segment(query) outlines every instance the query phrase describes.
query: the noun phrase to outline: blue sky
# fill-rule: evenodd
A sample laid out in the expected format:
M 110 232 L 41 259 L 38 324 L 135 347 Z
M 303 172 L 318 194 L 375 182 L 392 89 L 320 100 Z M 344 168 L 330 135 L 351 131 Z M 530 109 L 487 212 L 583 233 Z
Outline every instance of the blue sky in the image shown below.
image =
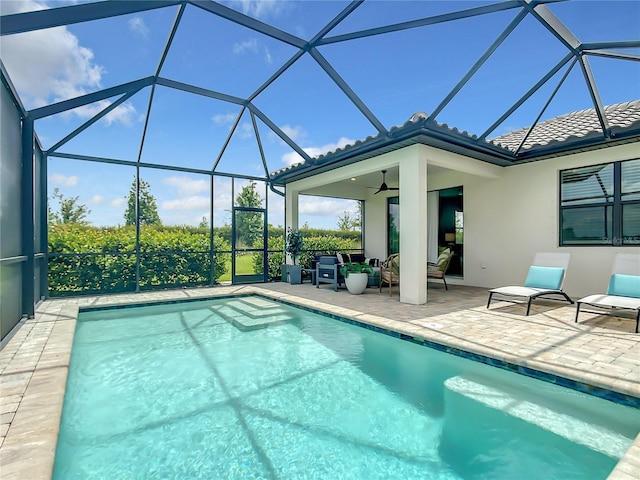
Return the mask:
M 432 111 L 518 13 L 513 10 L 478 17 L 318 47 L 319 51 L 386 128 L 404 123 L 416 111 Z M 1 57 L 27 110 L 154 74 L 178 8 L 174 7 L 2 38 Z M 293 47 L 209 14 L 189 4 L 161 72 L 160 76 L 246 99 L 297 51 Z M 307 53 L 252 102 L 312 157 L 378 133 L 370 123 Z M 529 15 L 438 116 L 437 121 L 479 135 L 567 53 L 555 38 Z M 211 170 L 240 110 L 239 106 L 162 87 L 157 87 L 140 160 L 146 162 Z M 91 209 L 90 219 L 95 225 L 122 224 L 125 201 L 136 169 L 52 158 L 49 164 L 49 186 L 68 196 L 76 196 Z M 146 88 L 58 150 L 63 152 L 137 161 L 151 88 Z M 640 1 L 569 1 L 548 6 L 583 42 L 638 40 L 640 36 Z M 141 176 L 151 185 L 164 224 L 195 224 L 208 215 L 209 182 L 205 176 L 171 171 L 144 169 Z M 342 1 L 302 2 L 269 0 L 223 2 L 230 7 L 307 40 L 349 4 Z M 486 1 L 444 2 L 428 1 L 366 1 L 327 36 L 331 36 L 492 3 Z M 640 63 L 592 57 L 590 62 L 605 105 L 640 98 Z M 260 176 L 265 175 L 249 114 L 245 113 L 216 171 Z M 37 121 L 35 129 L 46 150 L 107 105 L 112 99 Z M 541 119 L 593 106 L 580 71 L 573 70 Z M 343 211 L 355 211 L 354 202 L 316 198 L 302 201 L 300 223 L 332 228 Z M 564 69 L 493 132 L 493 136 L 532 124 L 563 73 Z M 258 119 L 258 130 L 270 172 L 301 160 L 297 154 Z M 230 181 L 222 179 L 215 184 L 216 225 L 229 220 L 231 204 Z M 2 14 L 66 5 L 74 2 L 1 1 Z M 282 199 L 270 194 L 271 224 L 282 224 Z

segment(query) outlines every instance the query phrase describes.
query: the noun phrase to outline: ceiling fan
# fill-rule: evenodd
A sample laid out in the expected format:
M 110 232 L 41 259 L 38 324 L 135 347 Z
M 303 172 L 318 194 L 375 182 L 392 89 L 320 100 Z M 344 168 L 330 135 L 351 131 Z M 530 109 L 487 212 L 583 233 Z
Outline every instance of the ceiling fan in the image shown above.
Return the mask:
M 379 188 L 374 194 L 378 194 L 378 193 L 386 191 L 399 190 L 399 188 L 397 187 L 388 187 L 385 180 L 386 170 L 382 170 L 381 172 L 383 176 L 383 180 L 382 183 Z

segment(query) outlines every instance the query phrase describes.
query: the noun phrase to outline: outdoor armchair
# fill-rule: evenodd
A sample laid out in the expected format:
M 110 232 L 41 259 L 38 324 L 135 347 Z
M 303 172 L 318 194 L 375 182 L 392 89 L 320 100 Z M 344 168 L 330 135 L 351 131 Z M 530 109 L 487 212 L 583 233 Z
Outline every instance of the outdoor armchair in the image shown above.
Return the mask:
M 382 286 L 386 283 L 389 287 L 389 296 L 391 296 L 393 285 L 399 285 L 400 281 L 400 265 L 399 254 L 397 253 L 389 256 L 385 262 L 384 261 L 380 268 L 380 275 L 379 292 L 382 292 Z
M 502 297 L 501 300 L 516 303 L 520 303 L 510 298 L 513 297 L 527 298 L 527 306 L 526 315 L 529 315 L 532 300 L 544 296 L 554 295 L 555 296 L 562 296 L 567 301 L 572 304 L 574 303 L 571 299 L 562 289 L 570 259 L 570 253 L 537 253 L 531 266 L 523 286 L 505 286 L 490 290 L 487 304 L 487 308 L 489 308 L 493 295 L 498 294 Z
M 339 262 L 337 256 L 330 256 L 320 256 L 316 265 L 316 273 L 315 277 L 316 281 L 316 287 L 319 288 L 321 283 L 329 283 L 333 285 L 334 291 L 337 291 L 339 285 L 344 283 L 344 277 L 340 272 L 340 267 L 342 266 Z
M 439 256 L 436 262 L 427 262 L 427 278 L 432 278 L 439 279 L 443 280 L 444 284 L 446 290 L 448 290 L 448 285 L 447 285 L 445 276 L 454 253 L 449 249 L 445 249 Z
M 611 313 L 606 313 L 606 311 L 626 310 L 636 310 L 636 320 L 635 333 L 638 333 L 640 318 L 640 254 L 617 253 L 615 257 L 611 274 L 606 294 L 597 294 L 584 297 L 577 301 L 575 321 L 577 324 L 581 306 L 584 304 L 598 309 L 596 313 L 614 315 Z

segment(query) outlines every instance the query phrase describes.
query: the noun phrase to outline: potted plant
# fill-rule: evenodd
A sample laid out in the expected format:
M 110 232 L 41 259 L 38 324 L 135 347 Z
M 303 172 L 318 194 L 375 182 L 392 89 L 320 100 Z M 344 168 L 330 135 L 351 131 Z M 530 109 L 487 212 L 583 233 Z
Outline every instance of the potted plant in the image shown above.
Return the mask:
M 344 276 L 346 285 L 348 290 L 351 294 L 362 294 L 366 289 L 368 281 L 368 275 L 374 271 L 369 264 L 365 263 L 352 262 L 350 263 L 345 263 L 340 269 L 341 274 Z
M 302 284 L 302 267 L 297 264 L 297 259 L 303 251 L 304 245 L 303 237 L 298 229 L 289 227 L 287 231 L 285 242 L 285 253 L 289 255 L 293 262 L 293 266 L 289 266 L 289 279 L 291 284 Z

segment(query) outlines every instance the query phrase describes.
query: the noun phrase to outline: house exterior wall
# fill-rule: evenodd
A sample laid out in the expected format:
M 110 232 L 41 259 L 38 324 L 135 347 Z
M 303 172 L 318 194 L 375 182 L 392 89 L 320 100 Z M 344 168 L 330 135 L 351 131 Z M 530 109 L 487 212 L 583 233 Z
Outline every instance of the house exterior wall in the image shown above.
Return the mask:
M 563 289 L 571 296 L 581 296 L 606 290 L 615 252 L 640 252 L 640 247 L 583 246 L 577 247 L 559 247 L 559 170 L 640 157 L 640 149 L 638 143 L 572 155 L 505 168 L 503 175 L 495 179 L 488 179 L 450 172 L 430 176 L 428 188 L 432 190 L 459 185 L 464 186 L 464 280 L 460 283 L 491 288 L 502 285 L 522 284 L 535 253 L 541 251 L 571 253 L 571 261 Z
M 499 178 L 504 172 L 502 168 L 452 153 L 421 145 L 416 145 L 386 154 L 371 160 L 384 161 L 382 166 L 387 168 L 397 166 L 405 155 L 405 151 L 409 149 L 417 149 L 421 158 L 426 158 L 428 163 L 427 176 L 427 189 L 430 190 L 460 185 L 458 177 L 475 181 Z M 380 258 L 387 258 L 387 197 L 397 196 L 397 192 L 384 192 L 377 195 L 367 192 L 364 223 L 366 244 L 365 249 L 368 256 Z M 451 169 L 455 169 L 456 177 L 451 178 Z M 445 186 L 432 187 L 433 181 Z M 425 224 L 414 228 L 423 228 L 426 233 L 426 217 Z
M 344 178 L 387 168 L 395 168 L 407 155 L 406 149 L 420 149 L 420 156 L 427 157 L 427 191 L 462 186 L 464 191 L 464 278 L 451 278 L 448 283 L 490 288 L 512 284 L 522 284 L 536 252 L 571 252 L 571 261 L 564 288 L 569 295 L 575 297 L 604 291 L 607 286 L 614 255 L 618 252 L 640 252 L 640 247 L 603 247 L 585 246 L 559 247 L 559 170 L 640 157 L 640 143 L 634 143 L 507 167 L 499 167 L 423 145 L 416 145 L 332 171 L 332 176 Z M 398 192 L 390 192 L 374 195 L 369 191 L 356 198 L 365 199 L 365 255 L 385 259 L 387 255 L 387 197 L 396 196 Z M 302 191 L 312 189 L 318 195 L 327 177 L 318 176 L 288 185 L 286 190 Z M 425 217 L 424 225 L 415 227 L 427 229 Z
M 459 281 L 452 279 L 451 283 L 487 287 L 522 283 L 535 253 L 541 251 L 571 252 L 571 262 L 563 289 L 571 296 L 580 296 L 604 291 L 607 285 L 615 252 L 640 252 L 640 247 L 599 247 L 585 246 L 559 247 L 559 170 L 640 157 L 640 143 L 620 146 L 503 168 L 502 176 L 490 179 L 453 171 L 448 171 L 429 176 L 427 189 L 432 190 L 462 185 L 464 189 L 464 278 Z

